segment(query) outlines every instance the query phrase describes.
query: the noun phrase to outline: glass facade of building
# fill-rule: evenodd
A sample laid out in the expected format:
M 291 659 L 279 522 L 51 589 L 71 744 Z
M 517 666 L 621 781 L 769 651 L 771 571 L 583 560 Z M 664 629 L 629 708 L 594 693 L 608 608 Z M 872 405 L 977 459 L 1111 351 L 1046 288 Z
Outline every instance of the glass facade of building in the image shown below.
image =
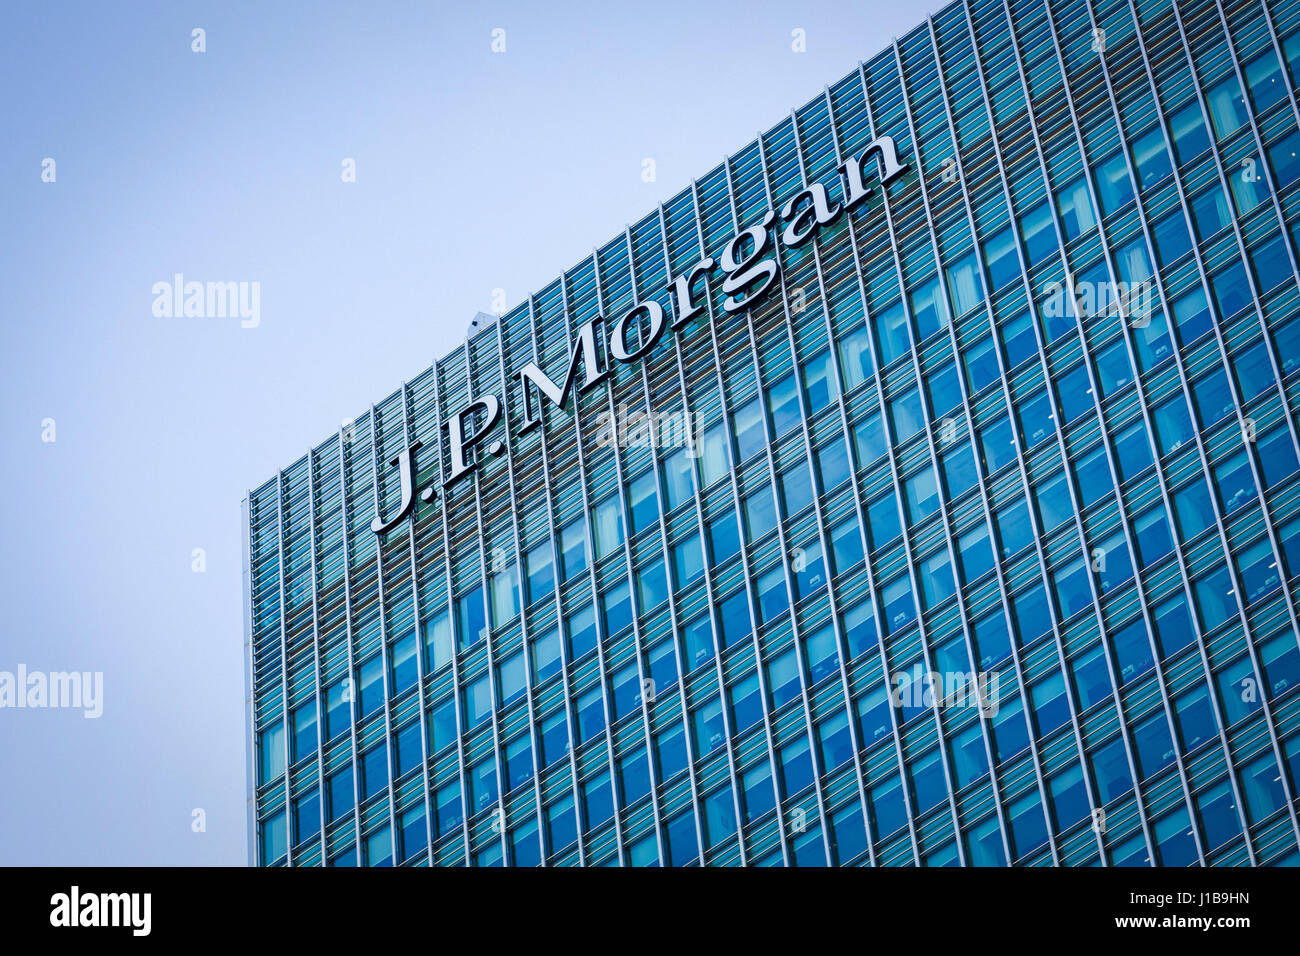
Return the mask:
M 246 501 L 251 853 L 259 865 L 1295 865 L 1300 785 L 1300 484 L 1296 479 L 1300 393 L 1300 1 L 977 0 L 949 5 L 251 493 Z M 719 275 L 698 278 L 699 313 L 684 323 L 671 281 L 814 183 L 839 207 L 849 199 L 839 166 L 879 136 L 892 136 L 906 170 L 796 244 L 767 245 L 780 270 L 746 308 L 729 311 Z M 563 375 L 589 321 L 602 328 L 652 297 L 675 324 L 642 361 L 608 363 L 609 375 L 562 406 L 531 396 L 544 425 L 523 430 L 525 365 Z M 370 525 L 404 500 L 394 460 L 420 440 L 417 485 L 442 485 L 450 469 L 446 423 L 475 396 L 501 395 L 500 455 L 475 448 L 476 470 L 381 536 Z M 647 427 L 609 435 L 609 419 L 689 424 L 690 445 Z

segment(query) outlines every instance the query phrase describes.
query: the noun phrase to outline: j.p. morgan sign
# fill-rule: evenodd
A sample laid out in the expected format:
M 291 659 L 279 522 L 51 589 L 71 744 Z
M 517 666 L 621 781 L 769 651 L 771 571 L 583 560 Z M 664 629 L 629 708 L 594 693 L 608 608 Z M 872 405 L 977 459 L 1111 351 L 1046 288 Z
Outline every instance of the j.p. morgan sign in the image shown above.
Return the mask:
M 878 136 L 857 156 L 839 166 L 843 198 L 832 205 L 825 185 L 813 183 L 786 202 L 779 211 L 769 210 L 760 222 L 740 231 L 726 243 L 717 256 L 706 256 L 672 279 L 667 288 L 672 306 L 671 328 L 675 333 L 707 308 L 699 295 L 701 281 L 721 270 L 724 313 L 746 310 L 771 289 L 780 275 L 780 260 L 774 251 L 777 243 L 794 248 L 811 241 L 819 230 L 868 198 L 873 190 L 866 180 L 867 165 L 874 159 L 879 184 L 885 185 L 899 176 L 908 168 L 898 158 L 896 144 L 891 136 Z M 559 384 L 531 361 L 519 371 L 524 408 L 517 434 L 530 432 L 541 424 L 540 405 L 543 399 L 563 409 L 574 389 L 583 394 L 610 376 L 613 362 L 630 363 L 645 359 L 670 327 L 663 306 L 653 298 L 636 302 L 605 331 L 603 318 L 598 316 L 580 327 L 564 378 Z M 502 420 L 502 401 L 496 394 L 478 395 L 445 422 L 450 469 L 441 487 L 448 489 L 477 468 L 479 446 L 494 456 L 505 452 L 505 443 L 499 438 L 483 445 Z M 371 529 L 379 535 L 393 529 L 412 513 L 416 500 L 431 501 L 438 493 L 433 485 L 415 490 L 416 455 L 423 443 L 414 442 L 390 463 L 400 469 L 401 502 L 398 510 L 385 521 L 377 513 Z M 467 433 L 471 423 L 478 423 L 471 434 Z

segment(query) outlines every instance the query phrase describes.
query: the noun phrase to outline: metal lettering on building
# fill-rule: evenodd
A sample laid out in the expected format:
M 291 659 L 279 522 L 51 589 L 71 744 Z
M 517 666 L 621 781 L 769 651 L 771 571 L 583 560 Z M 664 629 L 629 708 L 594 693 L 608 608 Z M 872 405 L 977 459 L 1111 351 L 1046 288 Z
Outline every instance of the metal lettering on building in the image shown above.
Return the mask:
M 676 332 L 707 308 L 699 294 L 700 282 L 721 270 L 724 314 L 747 310 L 766 294 L 780 277 L 780 259 L 775 253 L 777 243 L 794 249 L 813 239 L 818 231 L 867 199 L 874 189 L 865 176 L 868 163 L 875 159 L 879 184 L 888 184 L 909 168 L 899 160 L 893 137 L 879 136 L 839 167 L 843 199 L 833 204 L 823 183 L 810 184 L 787 201 L 779 210 L 769 210 L 761 221 L 736 233 L 715 257 L 707 255 L 670 280 L 666 289 L 672 304 L 672 323 L 657 299 L 642 299 L 623 312 L 607 331 L 600 315 L 581 326 L 562 379 L 559 383 L 534 363 L 529 362 L 518 371 L 523 397 L 523 419 L 515 432 L 525 434 L 540 426 L 542 400 L 563 409 L 576 388 L 579 396 L 603 382 L 611 374 L 613 362 L 632 363 L 647 357 L 669 329 Z M 441 487 L 445 491 L 477 469 L 479 448 L 494 456 L 507 450 L 503 437 L 487 441 L 502 419 L 502 398 L 486 393 L 467 403 L 445 422 L 450 469 Z M 377 535 L 390 531 L 413 513 L 417 498 L 428 503 L 438 494 L 433 484 L 416 490 L 416 455 L 423 443 L 416 441 L 389 462 L 400 471 L 401 503 L 386 521 L 377 514 L 371 528 Z

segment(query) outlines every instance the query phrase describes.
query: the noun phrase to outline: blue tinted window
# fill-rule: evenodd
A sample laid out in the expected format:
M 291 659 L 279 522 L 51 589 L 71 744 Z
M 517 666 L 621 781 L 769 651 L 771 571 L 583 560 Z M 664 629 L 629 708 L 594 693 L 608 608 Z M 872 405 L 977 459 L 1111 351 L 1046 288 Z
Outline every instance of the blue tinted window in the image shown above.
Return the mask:
M 1125 157 L 1122 152 L 1116 154 L 1097 168 L 1096 175 L 1098 196 L 1102 209 L 1103 216 L 1109 216 L 1132 200 L 1134 195 Z

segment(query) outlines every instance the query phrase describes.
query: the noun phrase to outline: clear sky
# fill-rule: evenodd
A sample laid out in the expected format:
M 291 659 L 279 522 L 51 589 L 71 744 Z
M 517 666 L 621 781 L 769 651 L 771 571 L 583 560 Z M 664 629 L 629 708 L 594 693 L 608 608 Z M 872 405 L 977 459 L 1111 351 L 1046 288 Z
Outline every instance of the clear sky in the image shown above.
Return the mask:
M 3 464 L 0 672 L 103 672 L 102 717 L 90 720 L 74 709 L 0 709 L 0 864 L 242 864 L 247 860 L 240 503 L 245 494 L 459 343 L 474 312 L 516 304 L 847 72 L 922 21 L 939 3 L 870 0 L 490 3 L 22 3 L 0 6 L 0 453 Z M 260 283 L 260 320 L 155 316 L 153 286 L 181 273 L 187 281 Z M 193 52 L 193 29 L 203 28 L 206 52 Z M 505 30 L 505 53 L 491 50 L 496 28 Z M 343 182 L 344 160 L 355 160 L 355 182 Z M 804 30 L 806 52 L 795 52 L 793 31 Z M 644 159 L 654 160 L 655 181 L 643 181 Z

